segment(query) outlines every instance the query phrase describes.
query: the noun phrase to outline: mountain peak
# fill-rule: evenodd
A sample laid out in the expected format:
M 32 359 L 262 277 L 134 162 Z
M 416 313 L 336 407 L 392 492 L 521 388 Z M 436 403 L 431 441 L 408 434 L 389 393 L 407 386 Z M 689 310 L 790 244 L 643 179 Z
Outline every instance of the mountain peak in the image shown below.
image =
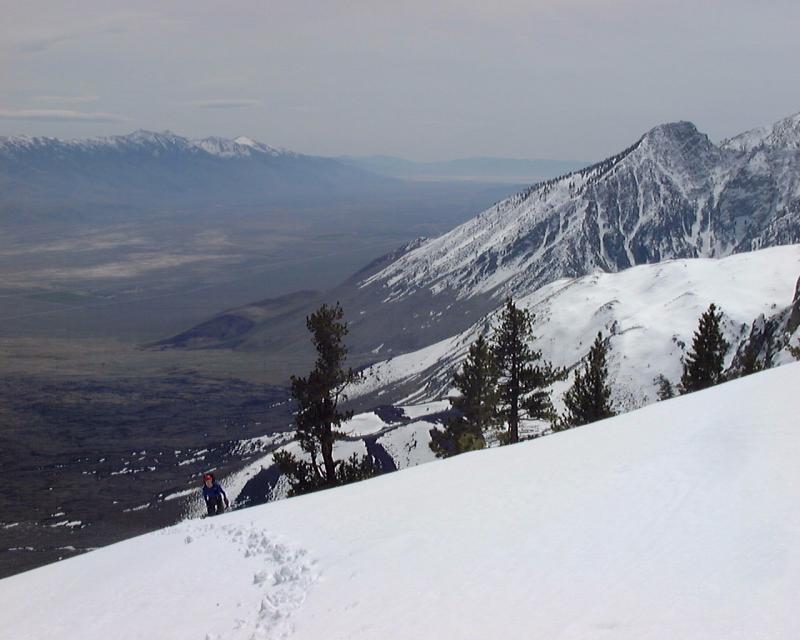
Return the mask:
M 256 147 L 261 146 L 261 144 L 251 138 L 244 136 L 239 136 L 233 140 L 236 143 L 243 146 Z
M 704 133 L 700 132 L 693 123 L 686 121 L 678 121 L 660 125 L 650 130 L 641 138 L 632 155 L 638 162 L 654 162 L 663 169 L 680 176 L 688 188 L 690 184 L 698 185 L 706 183 L 708 168 L 719 160 L 720 151 Z
M 741 152 L 749 152 L 761 147 L 767 147 L 772 149 L 795 150 L 800 150 L 800 112 L 779 120 L 771 126 L 758 127 L 723 141 L 720 146 L 726 149 Z
M 679 121 L 655 126 L 629 148 L 581 171 L 538 184 L 491 207 L 463 225 L 407 253 L 362 282 L 366 285 L 388 288 L 387 300 L 400 301 L 423 289 L 482 306 L 481 296 L 523 295 L 551 281 L 598 271 L 618 271 L 636 265 L 686 257 L 716 257 L 765 246 L 799 241 L 800 221 L 793 204 L 797 170 L 793 163 L 780 162 L 781 149 L 762 162 L 720 148 L 690 122 Z M 800 117 L 794 115 L 775 125 L 769 134 L 784 147 L 791 144 L 800 129 Z M 751 187 L 768 180 L 775 188 L 760 190 Z M 780 226 L 770 223 L 780 218 Z
M 168 130 L 164 130 L 160 132 L 156 132 L 143 129 L 139 129 L 129 134 L 117 137 L 129 141 L 139 143 L 165 143 L 185 142 L 188 140 Z
M 711 144 L 706 135 L 700 132 L 692 122 L 686 121 L 677 121 L 659 125 L 646 132 L 641 140 L 641 143 L 657 145 L 657 146 L 673 144 L 678 144 L 682 145 L 693 141 L 701 144 L 706 143 Z
M 689 121 L 676 121 L 658 125 L 649 130 L 644 136 L 645 138 L 672 137 L 684 137 L 697 135 L 701 135 L 695 125 Z

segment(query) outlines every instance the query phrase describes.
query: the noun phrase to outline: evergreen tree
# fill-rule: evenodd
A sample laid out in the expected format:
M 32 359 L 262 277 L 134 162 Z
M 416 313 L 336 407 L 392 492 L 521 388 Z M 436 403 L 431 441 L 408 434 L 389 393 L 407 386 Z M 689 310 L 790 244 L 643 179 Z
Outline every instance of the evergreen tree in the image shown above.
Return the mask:
M 698 328 L 694 335 L 691 351 L 685 357 L 683 363 L 683 374 L 681 378 L 681 393 L 689 393 L 710 387 L 724 381 L 723 370 L 724 358 L 729 346 L 723 337 L 720 327 L 722 312 L 718 312 L 716 306 L 712 303 L 707 311 L 703 313 L 699 320 Z
M 342 436 L 337 430 L 341 423 L 353 417 L 352 411 L 341 411 L 339 405 L 347 399 L 343 392 L 347 385 L 358 381 L 361 377 L 354 370 L 344 368 L 347 351 L 343 341 L 348 332 L 346 324 L 342 321 L 343 313 L 339 303 L 332 307 L 325 304 L 305 320 L 318 356 L 313 370 L 305 377 L 291 376 L 291 395 L 296 404 L 295 422 L 297 439 L 310 460 L 298 460 L 292 453 L 280 452 L 273 457 L 292 485 L 293 494 L 303 493 L 363 477 L 370 469 L 374 470 L 374 463 L 354 460 L 347 462 L 335 461 L 333 455 L 334 442 Z
M 444 432 L 437 429 L 431 431 L 432 440 L 430 447 L 438 457 L 446 457 L 467 451 L 485 448 L 484 433 L 498 423 L 497 404 L 497 369 L 494 356 L 485 338 L 482 334 L 471 346 L 460 371 L 455 374 L 453 383 L 460 395 L 450 400 L 455 415 L 447 421 Z
M 659 374 L 654 381 L 658 385 L 657 396 L 659 401 L 667 400 L 675 397 L 675 391 L 672 382 L 662 374 Z
M 531 349 L 529 344 L 533 339 L 531 314 L 526 310 L 517 308 L 509 296 L 501 314 L 499 326 L 494 330 L 492 350 L 496 360 L 499 374 L 498 390 L 500 415 L 508 425 L 508 430 L 502 439 L 508 444 L 519 442 L 519 423 L 522 416 L 534 419 L 553 419 L 554 413 L 549 393 L 549 387 L 555 380 L 563 379 L 565 372 L 553 368 L 549 362 L 542 361 L 540 351 Z
M 602 333 L 598 333 L 589 353 L 582 371 L 577 371 L 573 384 L 563 397 L 567 412 L 555 430 L 559 430 L 583 425 L 613 416 L 615 412 L 611 406 L 610 397 L 611 391 L 607 384 L 608 372 L 606 360 L 607 356 L 607 347 L 602 337 Z

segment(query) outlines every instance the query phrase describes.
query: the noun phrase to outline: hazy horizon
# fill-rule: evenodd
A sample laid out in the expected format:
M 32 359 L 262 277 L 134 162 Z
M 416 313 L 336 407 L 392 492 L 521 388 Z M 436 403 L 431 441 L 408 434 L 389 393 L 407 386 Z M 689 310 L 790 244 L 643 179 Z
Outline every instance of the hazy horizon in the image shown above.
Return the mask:
M 689 120 L 716 141 L 800 111 L 800 87 L 792 81 L 794 60 L 800 58 L 799 3 L 783 0 L 767 3 L 713 0 L 698 6 L 685 0 L 663 2 L 623 0 L 507 1 L 490 7 L 476 1 L 438 3 L 435 7 L 413 0 L 400 6 L 353 2 L 238 3 L 234 10 L 209 2 L 139 2 L 133 10 L 128 3 L 89 0 L 78 7 L 63 1 L 16 3 L 0 0 L 5 19 L 0 27 L 0 135 L 27 134 L 74 138 L 124 134 L 137 129 L 170 130 L 190 138 L 246 135 L 271 145 L 314 155 L 393 156 L 422 162 L 478 157 L 579 160 L 606 158 L 663 121 Z

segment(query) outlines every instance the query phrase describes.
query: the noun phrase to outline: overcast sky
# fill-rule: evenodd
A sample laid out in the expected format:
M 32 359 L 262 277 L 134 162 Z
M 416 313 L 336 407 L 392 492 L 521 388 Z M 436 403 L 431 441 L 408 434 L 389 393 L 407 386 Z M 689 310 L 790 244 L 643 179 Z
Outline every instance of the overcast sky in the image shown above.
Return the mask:
M 247 2 L 83 0 L 79 2 L 0 0 L 0 135 L 25 134 L 77 137 L 122 133 L 136 129 L 171 130 L 190 137 L 247 135 L 273 145 L 313 154 L 388 154 L 420 159 L 491 156 L 596 160 L 624 148 L 650 127 L 670 120 L 689 119 L 716 140 L 800 111 L 800 85 L 797 64 L 800 59 L 800 1 L 682 0 L 463 0 L 457 1 L 405 0 Z

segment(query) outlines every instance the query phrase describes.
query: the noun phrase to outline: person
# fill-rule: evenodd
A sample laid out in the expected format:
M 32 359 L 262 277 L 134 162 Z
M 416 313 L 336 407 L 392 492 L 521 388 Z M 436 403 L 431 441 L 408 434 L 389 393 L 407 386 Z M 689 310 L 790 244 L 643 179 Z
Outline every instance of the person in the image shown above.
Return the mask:
M 206 473 L 203 477 L 204 482 L 203 491 L 203 495 L 207 508 L 209 516 L 220 514 L 229 506 L 229 501 L 225 492 L 221 486 L 215 479 L 213 473 Z

